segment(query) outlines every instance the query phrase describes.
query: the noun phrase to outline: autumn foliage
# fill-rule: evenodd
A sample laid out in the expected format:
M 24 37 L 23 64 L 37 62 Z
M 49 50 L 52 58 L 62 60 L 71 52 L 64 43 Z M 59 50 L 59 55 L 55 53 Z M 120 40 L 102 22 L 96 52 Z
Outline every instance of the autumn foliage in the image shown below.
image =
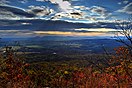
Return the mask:
M 24 88 L 28 88 L 28 87 L 31 82 L 29 77 L 27 73 L 27 72 L 29 65 L 28 63 L 25 63 L 21 60 L 15 57 L 14 52 L 13 54 L 13 50 L 12 52 L 11 49 L 7 50 L 6 51 L 6 57 L 1 57 L 0 70 L 0 86 L 6 88 L 6 87 L 9 88 L 15 88 L 27 86 L 27 87 Z
M 58 88 L 131 88 L 132 78 L 132 56 L 129 49 L 127 47 L 121 46 L 122 47 L 115 48 L 115 54 L 111 55 L 109 58 L 108 62 L 109 66 L 101 67 L 102 65 L 100 65 L 100 68 L 104 71 L 100 71 L 99 69 L 95 69 L 93 65 L 84 67 L 73 64 L 72 66 L 67 63 L 51 62 L 34 63 L 30 64 L 26 63 L 22 60 L 16 57 L 12 51 L 7 53 L 6 58 L 3 58 L 1 54 L 0 72 L 0 87 L 5 88 L 41 88 L 45 87 Z

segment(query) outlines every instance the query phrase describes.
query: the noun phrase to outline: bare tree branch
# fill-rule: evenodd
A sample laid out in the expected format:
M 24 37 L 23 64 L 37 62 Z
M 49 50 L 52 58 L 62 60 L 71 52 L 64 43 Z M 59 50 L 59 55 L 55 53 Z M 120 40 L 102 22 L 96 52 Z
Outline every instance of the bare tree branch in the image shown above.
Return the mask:
M 131 52 L 132 50 L 132 17 L 130 18 L 128 18 L 127 22 L 126 20 L 122 21 L 116 21 L 116 22 L 117 36 L 116 34 L 117 41 L 123 44 L 129 48 Z

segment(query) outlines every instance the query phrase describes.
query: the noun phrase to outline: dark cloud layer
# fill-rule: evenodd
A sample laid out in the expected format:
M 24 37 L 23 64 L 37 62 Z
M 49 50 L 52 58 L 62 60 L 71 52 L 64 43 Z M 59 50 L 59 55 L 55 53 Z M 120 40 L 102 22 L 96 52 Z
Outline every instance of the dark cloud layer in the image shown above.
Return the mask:
M 114 23 L 110 23 L 112 22 L 108 23 L 103 22 L 91 23 L 75 23 L 63 21 L 59 21 L 43 20 L 0 20 L 0 25 L 1 23 L 0 28 L 2 30 L 12 30 L 10 29 L 17 30 L 29 30 L 33 31 L 31 30 L 40 31 L 76 31 L 73 29 L 84 28 L 110 28 L 114 29 L 116 28 L 115 26 L 116 24 Z
M 1 13 L 0 16 L 3 15 L 4 18 L 8 17 L 6 18 L 19 17 L 34 17 L 35 15 L 31 13 L 29 13 L 22 9 L 8 6 L 0 6 L 1 11 L 0 12 Z M 0 19 L 3 19 L 2 16 Z M 3 13 L 3 14 L 2 15 L 2 13 Z M 7 17 L 7 15 L 8 15 L 8 16 Z

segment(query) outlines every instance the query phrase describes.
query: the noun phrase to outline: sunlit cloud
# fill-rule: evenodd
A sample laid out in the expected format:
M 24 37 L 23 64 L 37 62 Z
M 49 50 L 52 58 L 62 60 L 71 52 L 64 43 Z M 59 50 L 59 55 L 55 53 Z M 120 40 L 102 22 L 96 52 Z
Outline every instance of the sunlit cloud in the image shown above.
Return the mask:
M 95 29 L 91 28 L 82 28 L 78 29 L 74 29 L 77 31 L 87 31 L 91 32 L 89 31 L 96 32 L 111 32 L 118 31 L 116 29 L 104 28 L 95 28 L 97 29 L 93 28 Z
M 23 30 L 0 30 L 0 37 L 8 37 L 6 36 L 10 37 L 8 36 L 13 37 L 26 37 L 41 36 L 51 35 L 62 36 L 93 36 L 91 37 L 96 36 L 112 36 L 113 34 L 112 33 L 102 32 L 70 32 L 56 31 L 37 31 Z
M 62 0 L 50 0 L 50 2 L 54 4 L 58 4 L 60 8 L 62 11 L 66 11 L 66 12 L 70 9 L 72 9 L 71 5 L 68 1 Z
M 41 36 L 44 35 L 55 35 L 68 36 L 111 36 L 113 35 L 109 33 L 109 34 L 102 32 L 68 32 L 54 31 L 34 31 L 34 33 Z

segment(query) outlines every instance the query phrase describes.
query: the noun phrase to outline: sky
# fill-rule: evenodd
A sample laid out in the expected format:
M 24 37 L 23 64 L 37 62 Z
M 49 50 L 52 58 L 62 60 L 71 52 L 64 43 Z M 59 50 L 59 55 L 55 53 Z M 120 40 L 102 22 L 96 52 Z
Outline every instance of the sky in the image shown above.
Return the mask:
M 132 0 L 0 0 L 0 19 L 2 23 L 2 20 L 32 20 L 33 19 L 51 20 L 51 21 L 56 21 L 56 20 L 59 20 L 60 21 L 72 22 L 72 23 L 86 23 L 89 24 L 89 23 L 94 23 L 97 24 L 98 22 L 111 23 L 115 22 L 115 20 L 119 20 L 119 21 L 126 20 L 127 21 L 129 17 L 131 17 L 132 16 Z M 105 28 L 105 27 L 98 28 L 96 29 L 93 27 L 93 30 L 92 31 L 113 31 L 114 29 L 113 28 L 110 29 L 110 28 Z M 32 31 L 34 34 L 45 34 L 45 32 L 43 32 L 44 31 L 44 29 L 40 30 L 36 32 L 36 30 Z M 48 32 L 46 32 L 47 35 L 49 33 L 49 34 L 62 34 L 63 35 L 63 33 L 58 33 L 58 31 L 57 30 L 54 30 L 56 32 L 52 33 L 53 30 L 49 30 Z M 88 28 L 87 29 L 83 29 L 83 28 L 80 29 L 80 28 L 76 28 L 74 29 L 75 31 L 72 32 L 78 31 L 77 30 L 86 30 L 89 31 Z M 30 24 L 30 23 L 22 23 L 22 25 Z M 10 30 L 10 32 L 8 31 L 8 35 L 9 35 L 9 33 L 14 32 Z M 0 27 L 0 31 L 5 31 Z M 6 25 L 8 26 L 7 24 L 1 25 L 2 27 Z M 5 33 L 7 33 L 7 29 Z M 23 30 L 23 31 L 27 31 L 27 30 Z M 49 31 L 51 31 L 51 33 L 49 33 Z M 80 35 L 80 34 L 76 34 L 76 35 Z M 86 34 L 82 34 L 82 35 L 86 35 Z M 62 32 L 62 31 L 59 31 L 59 32 Z M 1 35 L 3 32 L 1 32 Z M 22 32 L 22 34 L 25 34 Z M 64 33 L 64 36 L 66 32 Z M 29 34 L 32 34 L 32 33 L 29 33 Z M 69 33 L 69 31 L 67 31 Z M 89 34 L 87 34 L 88 36 Z M 11 29 L 14 30 L 14 29 Z M 90 29 L 91 32 L 91 29 Z M 28 33 L 26 34 L 27 35 Z

